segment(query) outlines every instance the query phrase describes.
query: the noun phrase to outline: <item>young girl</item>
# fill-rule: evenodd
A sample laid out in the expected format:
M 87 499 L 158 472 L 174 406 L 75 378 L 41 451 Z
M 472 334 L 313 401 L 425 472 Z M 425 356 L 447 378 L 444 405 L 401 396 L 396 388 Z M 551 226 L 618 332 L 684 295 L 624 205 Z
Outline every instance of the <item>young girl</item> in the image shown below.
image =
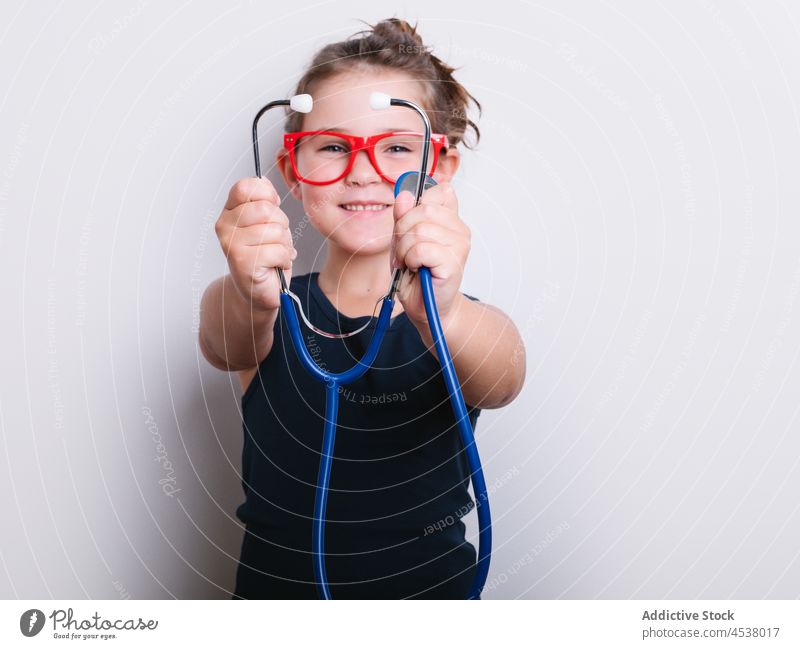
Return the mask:
M 453 69 L 431 54 L 410 24 L 393 18 L 319 51 L 294 92 L 313 95 L 312 113 L 289 113 L 286 132 L 330 131 L 363 137 L 386 133 L 422 131 L 417 113 L 404 107 L 374 112 L 368 105 L 373 90 L 420 104 L 431 118 L 430 173 L 439 184 L 426 191 L 418 207 L 409 191 L 393 198 L 393 185 L 399 170 L 397 157 L 409 152 L 395 136 L 376 141 L 372 157 L 365 148 L 348 151 L 345 137 L 324 146 L 307 134 L 291 155 L 285 148 L 277 152 L 276 163 L 293 197 L 301 201 L 311 223 L 328 241 L 322 270 L 294 278 L 291 273 L 296 252 L 277 190 L 264 178 L 249 178 L 235 183 L 215 228 L 231 272 L 208 286 L 201 304 L 200 346 L 213 366 L 241 374 L 244 436 L 242 483 L 246 497 L 236 514 L 246 526 L 234 598 L 316 598 L 311 549 L 314 498 L 325 413 L 325 389 L 300 366 L 279 308 L 279 282 L 274 268 L 282 267 L 312 324 L 330 332 L 352 332 L 368 321 L 378 300 L 387 292 L 394 267 L 407 267 L 389 327 L 374 366 L 360 380 L 340 389 L 339 416 L 326 519 L 325 557 L 332 598 L 466 598 L 474 576 L 476 555 L 461 519 L 474 505 L 468 492 L 469 472 L 426 316 L 416 271 L 423 265 L 431 270 L 438 310 L 473 426 L 482 408 L 498 408 L 511 402 L 521 390 L 525 375 L 524 348 L 516 327 L 502 311 L 459 292 L 470 247 L 470 230 L 461 218 L 451 180 L 459 165 L 459 150 L 467 128 L 479 129 L 466 117 L 469 99 L 481 106 L 452 76 Z M 332 372 L 344 371 L 363 355 L 374 330 L 374 320 L 364 331 L 350 338 L 330 339 L 303 328 L 309 351 L 321 367 Z M 418 168 L 416 156 L 406 170 Z

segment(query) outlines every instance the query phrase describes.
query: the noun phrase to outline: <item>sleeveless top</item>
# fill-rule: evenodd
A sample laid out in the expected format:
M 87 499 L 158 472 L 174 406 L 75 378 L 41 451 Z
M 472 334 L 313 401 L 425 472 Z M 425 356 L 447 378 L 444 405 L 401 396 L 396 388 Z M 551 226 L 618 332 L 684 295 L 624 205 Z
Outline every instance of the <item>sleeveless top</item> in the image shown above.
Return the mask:
M 462 534 L 448 537 L 464 545 L 462 517 L 475 506 L 468 491 L 469 471 L 439 362 L 423 343 L 416 329 L 403 311 L 392 319 L 374 364 L 359 380 L 339 388 L 339 409 L 327 507 L 325 547 L 327 572 L 333 586 L 336 579 L 358 581 L 368 569 L 368 557 L 388 559 L 387 548 L 413 548 L 413 558 L 404 563 L 417 566 L 427 562 L 426 552 L 448 553 L 437 531 L 457 524 Z M 258 554 L 276 557 L 242 555 L 241 561 L 259 565 L 259 571 L 291 581 L 312 581 L 311 535 L 315 493 L 325 415 L 325 386 L 305 371 L 294 350 L 283 314 L 276 319 L 273 345 L 242 397 L 243 430 L 242 483 L 245 499 L 235 514 L 260 541 Z M 316 334 L 301 322 L 301 329 L 311 355 L 323 369 L 337 373 L 350 367 L 365 353 L 375 328 L 375 320 L 362 332 L 347 339 L 331 339 Z M 327 331 L 351 331 L 363 325 L 369 316 L 350 318 L 338 312 L 319 287 L 317 272 L 291 278 L 291 290 L 298 296 L 311 323 Z M 480 410 L 467 406 L 473 429 Z

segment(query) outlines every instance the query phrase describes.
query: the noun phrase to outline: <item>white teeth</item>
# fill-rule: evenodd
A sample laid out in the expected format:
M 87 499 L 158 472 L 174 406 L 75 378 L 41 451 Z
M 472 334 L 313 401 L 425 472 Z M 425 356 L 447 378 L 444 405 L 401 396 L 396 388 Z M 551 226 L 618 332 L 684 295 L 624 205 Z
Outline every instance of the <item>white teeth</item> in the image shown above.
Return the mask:
M 352 211 L 378 211 L 386 208 L 389 204 L 375 205 L 346 204 L 341 206 L 345 209 Z

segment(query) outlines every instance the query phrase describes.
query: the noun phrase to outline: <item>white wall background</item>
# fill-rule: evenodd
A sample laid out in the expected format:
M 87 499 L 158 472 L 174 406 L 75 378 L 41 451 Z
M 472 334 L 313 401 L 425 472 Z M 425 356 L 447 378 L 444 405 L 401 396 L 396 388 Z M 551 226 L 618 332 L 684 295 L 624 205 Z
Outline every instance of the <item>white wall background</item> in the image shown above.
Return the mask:
M 484 105 L 481 148 L 466 154 L 457 187 L 463 217 L 473 229 L 474 245 L 463 289 L 503 308 L 516 320 L 527 344 L 528 374 L 524 392 L 509 408 L 482 414 L 477 433 L 492 496 L 496 547 L 485 598 L 794 598 L 799 596 L 800 388 L 800 213 L 800 9 L 787 2 L 505 2 L 486 4 L 417 2 L 161 3 L 144 1 L 119 3 L 28 2 L 0 9 L 0 263 L 2 267 L 2 391 L 0 395 L 0 596 L 7 598 L 228 598 L 242 534 L 233 512 L 242 499 L 238 474 L 241 443 L 238 379 L 209 367 L 197 350 L 196 329 L 200 294 L 227 267 L 212 228 L 231 183 L 250 174 L 249 121 L 263 102 L 288 95 L 315 48 L 392 14 L 420 22 L 420 31 Z M 301 233 L 299 272 L 306 272 L 321 242 L 306 230 Z M 301 219 L 300 205 L 288 200 L 290 216 Z

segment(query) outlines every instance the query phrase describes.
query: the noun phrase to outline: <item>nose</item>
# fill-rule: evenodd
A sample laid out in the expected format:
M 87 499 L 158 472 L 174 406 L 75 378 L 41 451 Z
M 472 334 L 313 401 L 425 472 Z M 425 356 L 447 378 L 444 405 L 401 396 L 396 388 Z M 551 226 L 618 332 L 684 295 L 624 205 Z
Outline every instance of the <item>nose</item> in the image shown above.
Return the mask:
M 373 165 L 369 157 L 368 151 L 364 148 L 356 152 L 352 167 L 345 177 L 345 181 L 349 184 L 361 185 L 370 184 L 383 181 Z

